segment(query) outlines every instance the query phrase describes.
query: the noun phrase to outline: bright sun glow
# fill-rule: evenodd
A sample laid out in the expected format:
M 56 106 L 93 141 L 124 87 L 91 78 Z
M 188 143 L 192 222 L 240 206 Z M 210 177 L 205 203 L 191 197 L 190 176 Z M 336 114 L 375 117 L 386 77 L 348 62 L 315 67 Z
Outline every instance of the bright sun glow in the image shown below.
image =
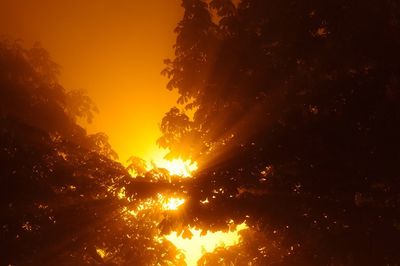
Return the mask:
M 198 169 L 198 163 L 189 159 L 185 160 L 181 158 L 175 158 L 170 160 L 164 159 L 169 152 L 169 151 L 165 149 L 155 149 L 148 152 L 142 159 L 145 161 L 146 165 L 145 167 L 148 172 L 155 168 L 162 168 L 167 170 L 171 176 L 178 176 L 187 178 L 192 176 L 194 172 Z M 137 175 L 134 171 L 130 174 Z M 128 161 L 126 166 L 130 165 Z
M 172 198 L 163 199 L 162 202 L 162 206 L 163 210 L 177 210 L 183 203 L 184 205 L 185 200 L 181 198 L 176 198 L 170 197 Z
M 159 193 L 154 197 L 148 198 L 144 200 L 141 200 L 139 204 L 136 205 L 135 208 L 128 210 L 126 206 L 122 211 L 132 216 L 137 218 L 141 213 L 147 211 L 151 209 L 155 209 L 157 208 L 162 211 L 174 211 L 178 210 L 179 207 L 185 203 L 185 199 L 178 197 L 173 197 L 165 196 Z
M 106 257 L 107 255 L 107 254 L 106 250 L 100 248 L 96 248 L 96 252 L 102 259 Z
M 181 233 L 179 236 L 175 231 L 164 237 L 175 245 L 179 249 L 184 253 L 185 257 L 185 261 L 188 266 L 193 266 L 197 265 L 198 260 L 207 252 L 213 252 L 216 248 L 221 247 L 226 247 L 233 246 L 239 243 L 241 239 L 239 232 L 248 228 L 248 227 L 244 221 L 242 224 L 237 225 L 235 230 L 226 232 L 222 231 L 212 232 L 208 232 L 202 235 L 202 230 L 200 229 L 191 228 L 189 229 L 192 234 L 192 238 L 184 238 Z
M 231 220 L 230 225 L 230 230 L 228 231 L 205 232 L 201 229 L 189 227 L 191 238 L 185 237 L 183 232 L 179 234 L 174 231 L 163 237 L 170 242 L 185 255 L 185 261 L 188 266 L 197 265 L 198 260 L 206 253 L 212 252 L 219 247 L 228 247 L 236 245 L 241 241 L 240 231 L 247 229 L 249 228 L 245 222 L 235 226 Z M 129 210 L 128 208 L 124 207 L 123 212 L 130 216 L 137 218 L 142 217 L 142 213 L 146 213 L 148 210 L 157 209 L 164 211 L 177 211 L 185 202 L 184 198 L 168 196 L 159 193 L 154 197 L 148 198 L 139 202 L 134 208 Z
M 168 160 L 163 159 L 159 159 L 154 162 L 157 167 L 167 169 L 168 171 L 171 175 L 175 175 L 183 177 L 188 177 L 192 176 L 192 173 L 197 170 L 198 167 L 197 162 L 193 162 L 190 160 L 183 161 L 182 159 L 174 159 L 170 161 Z

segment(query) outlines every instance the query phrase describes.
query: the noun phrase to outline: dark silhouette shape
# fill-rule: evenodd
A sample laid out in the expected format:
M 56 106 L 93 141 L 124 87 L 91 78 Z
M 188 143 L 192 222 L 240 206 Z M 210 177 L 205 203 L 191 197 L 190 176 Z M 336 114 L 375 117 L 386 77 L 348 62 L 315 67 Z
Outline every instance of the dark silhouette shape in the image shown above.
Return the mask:
M 400 90 L 399 81 L 400 7 L 397 1 L 386 0 L 354 1 L 321 1 L 243 0 L 236 6 L 230 1 L 218 1 L 184 0 L 185 15 L 176 29 L 175 59 L 166 61 L 166 69 L 162 72 L 170 78 L 168 89 L 178 89 L 180 109 L 194 110 L 193 120 L 180 121 L 186 115 L 173 109 L 164 117 L 161 126 L 164 135 L 159 141 L 160 145 L 171 149 L 171 154 L 198 160 L 201 169 L 189 192 L 192 202 L 187 210 L 188 222 L 216 228 L 232 218 L 239 222 L 246 219 L 265 234 L 282 244 L 278 262 L 283 265 L 382 265 L 400 263 L 400 258 L 395 246 L 400 239 L 399 222 L 399 185 L 398 166 L 400 162 Z M 254 254 L 254 259 L 262 265 L 277 263 L 267 254 Z M 207 198 L 211 203 L 205 207 L 199 202 Z M 188 139 L 191 134 L 199 137 Z
M 126 185 L 134 186 L 131 176 L 123 166 L 113 160 L 117 155 L 112 149 L 104 133 L 89 135 L 75 122 L 80 119 L 92 120 L 95 107 L 91 100 L 81 91 L 66 91 L 57 81 L 58 68 L 50 59 L 46 51 L 38 46 L 31 49 L 24 49 L 20 44 L 1 40 L 0 45 L 0 237 L 0 265 L 154 265 L 158 262 L 168 261 L 174 264 L 177 260 L 175 248 L 168 242 L 159 243 L 152 240 L 157 231 L 152 229 L 155 221 L 147 216 L 135 218 L 126 215 L 127 199 L 118 199 L 117 195 Z M 135 191 L 139 196 L 147 192 L 138 185 Z M 98 248 L 108 253 L 106 257 L 99 256 Z

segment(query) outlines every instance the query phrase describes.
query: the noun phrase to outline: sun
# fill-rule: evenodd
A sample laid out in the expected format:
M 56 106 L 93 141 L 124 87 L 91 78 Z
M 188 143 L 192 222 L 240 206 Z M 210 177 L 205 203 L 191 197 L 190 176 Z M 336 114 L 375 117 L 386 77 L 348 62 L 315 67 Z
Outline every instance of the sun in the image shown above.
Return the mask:
M 171 232 L 167 235 L 157 237 L 158 242 L 166 240 L 172 243 L 184 255 L 184 259 L 187 266 L 195 266 L 197 263 L 205 253 L 211 253 L 220 247 L 230 247 L 239 244 L 242 240 L 241 231 L 249 229 L 249 226 L 244 222 L 240 224 L 235 224 L 233 220 L 227 222 L 229 226 L 229 230 L 223 231 L 206 231 L 200 228 L 189 226 L 188 225 L 187 230 L 174 231 Z M 179 211 L 186 201 L 185 198 L 174 196 L 164 195 L 159 192 L 156 196 L 142 200 L 133 208 L 124 207 L 121 211 L 126 215 L 124 219 L 130 219 L 130 217 L 141 219 L 142 215 L 148 211 L 157 209 L 160 211 L 175 212 Z M 107 255 L 106 251 L 98 248 L 97 253 L 102 257 Z
M 234 246 L 240 243 L 241 239 L 240 232 L 249 228 L 245 222 L 236 225 L 234 230 L 230 230 L 226 232 L 222 231 L 211 232 L 207 231 L 205 234 L 202 229 L 192 228 L 188 228 L 191 234 L 190 238 L 185 237 L 181 234 L 177 234 L 175 231 L 164 237 L 173 244 L 177 248 L 182 251 L 185 256 L 185 261 L 188 266 L 195 266 L 199 260 L 205 253 L 209 252 L 213 252 L 216 248 L 221 247 L 227 247 Z
M 162 208 L 165 210 L 178 210 L 178 209 L 181 205 L 185 203 L 185 199 L 181 198 L 177 198 L 172 197 L 168 198 L 160 199 L 161 202 L 162 200 Z
M 169 152 L 169 149 L 156 148 L 155 149 L 151 149 L 147 152 L 145 156 L 141 158 L 145 163 L 145 170 L 150 171 L 158 168 L 167 170 L 170 176 L 177 176 L 181 177 L 186 178 L 192 177 L 194 173 L 198 170 L 198 163 L 190 159 L 185 159 L 178 157 L 179 158 L 166 159 Z
M 185 161 L 179 158 L 179 159 L 168 160 L 162 159 L 157 160 L 154 162 L 157 167 L 167 169 L 171 176 L 191 177 L 192 175 L 198 168 L 197 162 L 192 162 L 191 160 L 187 160 Z

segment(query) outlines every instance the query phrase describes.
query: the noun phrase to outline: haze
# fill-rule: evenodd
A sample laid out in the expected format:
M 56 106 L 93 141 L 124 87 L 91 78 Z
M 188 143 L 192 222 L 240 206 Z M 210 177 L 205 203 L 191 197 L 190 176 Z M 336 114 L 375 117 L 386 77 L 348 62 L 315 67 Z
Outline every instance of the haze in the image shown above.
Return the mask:
M 63 69 L 59 80 L 67 88 L 84 88 L 97 105 L 100 111 L 92 124 L 87 126 L 89 132 L 105 131 L 110 138 L 110 142 L 119 155 L 120 160 L 123 164 L 132 154 L 149 160 L 161 155 L 154 141 L 159 137 L 159 123 L 163 115 L 176 102 L 177 94 L 165 89 L 167 79 L 160 75 L 164 59 L 173 55 L 172 47 L 175 41 L 174 29 L 183 13 L 178 0 L 131 1 L 127 0 L 98 0 L 94 1 L 66 0 L 2 0 L 0 6 L 0 35 L 5 35 L 11 39 L 22 39 L 26 47 L 31 47 L 34 42 L 40 42 L 41 46 L 50 52 L 51 56 Z

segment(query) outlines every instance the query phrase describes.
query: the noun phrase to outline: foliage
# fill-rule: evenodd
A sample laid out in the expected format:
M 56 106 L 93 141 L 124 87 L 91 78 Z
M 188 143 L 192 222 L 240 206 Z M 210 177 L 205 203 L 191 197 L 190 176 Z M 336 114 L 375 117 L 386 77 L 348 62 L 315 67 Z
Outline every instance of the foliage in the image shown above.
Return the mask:
M 174 247 L 167 243 L 153 241 L 158 234 L 149 216 L 130 224 L 123 207 L 127 205 L 126 199 L 118 199 L 117 193 L 132 181 L 129 174 L 123 166 L 114 161 L 116 154 L 112 149 L 104 133 L 89 135 L 76 123 L 80 119 L 92 120 L 94 107 L 90 99 L 80 91 L 66 91 L 57 81 L 58 68 L 50 59 L 46 51 L 37 46 L 31 49 L 25 49 L 18 43 L 11 43 L 5 40 L 0 42 L 0 210 L 2 214 L 0 218 L 0 265 L 131 265 L 137 263 L 141 265 L 153 265 L 158 262 L 162 265 L 172 265 L 176 259 Z M 100 256 L 98 249 L 104 250 L 106 256 Z
M 399 238 L 399 211 L 400 187 L 397 170 L 400 158 L 399 125 L 400 119 L 399 54 L 398 47 L 400 43 L 399 4 L 395 1 L 321 1 L 243 0 L 237 6 L 229 1 L 183 1 L 186 15 L 178 25 L 174 60 L 166 60 L 165 74 L 170 78 L 168 89 L 177 89 L 180 94 L 179 105 L 194 112 L 193 120 L 181 122 L 185 114 L 172 111 L 166 114 L 161 125 L 164 134 L 159 143 L 171 150 L 171 154 L 197 159 L 201 169 L 189 192 L 192 204 L 187 209 L 188 221 L 216 227 L 232 217 L 238 220 L 248 219 L 265 233 L 278 232 L 287 251 L 283 251 L 280 263 L 289 264 L 295 261 L 310 265 L 340 264 L 351 265 L 377 265 L 398 263 L 400 258 L 394 249 Z M 209 204 L 203 206 L 199 201 L 209 199 Z M 299 252 L 290 252 L 293 247 L 301 247 Z

